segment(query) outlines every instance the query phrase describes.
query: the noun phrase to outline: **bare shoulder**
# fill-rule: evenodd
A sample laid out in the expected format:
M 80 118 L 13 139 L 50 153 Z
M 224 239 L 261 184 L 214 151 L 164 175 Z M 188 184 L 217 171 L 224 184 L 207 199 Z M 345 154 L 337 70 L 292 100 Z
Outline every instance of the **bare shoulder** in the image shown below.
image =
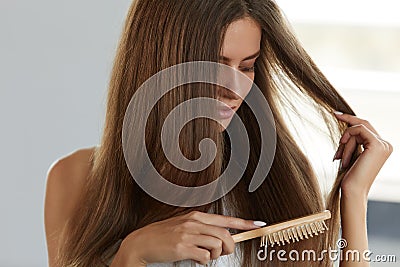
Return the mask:
M 59 189 L 66 190 L 74 190 L 78 189 L 87 176 L 89 172 L 90 168 L 90 160 L 93 155 L 95 147 L 88 148 L 84 148 L 78 149 L 70 153 L 55 160 L 51 165 L 47 172 L 47 186 L 52 185 L 65 185 Z
M 85 148 L 76 150 L 54 161 L 47 172 L 46 189 L 46 197 L 52 197 L 52 203 L 44 203 L 47 204 L 55 204 L 59 205 L 63 204 L 68 205 L 73 203 L 83 187 L 86 178 L 89 173 L 91 165 L 90 160 L 93 155 L 95 147 Z
M 52 163 L 47 172 L 46 183 L 46 189 L 44 205 L 44 217 L 46 238 L 49 257 L 49 266 L 54 265 L 55 252 L 58 246 L 61 231 L 69 217 L 72 215 L 77 205 L 78 200 L 83 188 L 91 167 L 91 160 L 96 147 L 78 149 L 57 159 Z

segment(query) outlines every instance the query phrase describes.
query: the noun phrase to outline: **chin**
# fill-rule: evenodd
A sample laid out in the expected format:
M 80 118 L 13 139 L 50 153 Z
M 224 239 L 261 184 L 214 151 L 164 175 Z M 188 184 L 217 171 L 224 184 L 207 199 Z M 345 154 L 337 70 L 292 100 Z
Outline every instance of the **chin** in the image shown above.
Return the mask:
M 229 125 L 232 119 L 233 118 L 228 118 L 230 119 L 225 119 L 220 121 L 219 126 L 220 132 L 222 132 L 226 130 L 226 129 Z

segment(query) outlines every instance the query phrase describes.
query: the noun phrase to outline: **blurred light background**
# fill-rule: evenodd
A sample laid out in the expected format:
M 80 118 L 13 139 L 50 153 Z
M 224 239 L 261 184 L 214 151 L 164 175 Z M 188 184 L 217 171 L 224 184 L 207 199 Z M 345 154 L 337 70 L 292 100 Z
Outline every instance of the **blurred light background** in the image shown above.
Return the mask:
M 64 2 L 45 0 L 32 1 L 22 0 L 0 0 L 0 116 L 1 120 L 0 157 L 2 164 L 0 171 L 0 266 L 46 266 L 47 260 L 43 221 L 43 203 L 46 173 L 52 162 L 76 149 L 98 144 L 103 123 L 106 92 L 113 58 L 123 22 L 131 1 L 73 0 Z M 342 0 L 316 1 L 306 0 L 300 1 L 278 0 L 302 43 L 327 76 L 354 109 L 358 116 L 369 120 L 386 140 L 394 144 L 394 152 L 381 171 L 371 191 L 368 216 L 371 250 L 376 254 L 396 254 L 399 262 L 400 236 L 399 232 L 400 219 L 399 144 L 400 144 L 398 115 L 400 111 L 400 52 L 400 29 L 399 2 L 394 0 L 368 1 Z M 327 145 L 325 150 L 333 152 L 309 156 L 326 167 L 316 166 L 317 171 L 335 170 L 337 164 L 331 162 L 334 150 Z M 371 266 L 396 266 L 396 263 L 376 263 Z
M 400 190 L 400 122 L 398 117 L 400 113 L 400 18 L 398 13 L 400 9 L 400 2 L 395 0 L 370 1 L 352 0 L 331 0 L 327 1 L 309 0 L 298 1 L 282 0 L 277 0 L 291 24 L 297 36 L 311 56 L 331 82 L 355 111 L 357 116 L 370 121 L 382 138 L 389 141 L 394 147 L 394 151 L 381 170 L 370 191 L 368 209 L 368 227 L 370 248 L 374 255 L 396 255 L 397 263 L 375 262 L 370 266 L 397 266 L 400 261 Z M 325 178 L 335 172 L 337 164 L 330 164 L 335 150 L 324 142 L 318 143 L 323 149 L 311 152 L 316 143 L 315 135 L 308 138 L 300 133 L 302 141 L 306 140 L 304 144 L 306 150 L 314 160 L 318 174 Z M 307 145 L 307 140 L 311 147 L 308 152 Z M 322 151 L 329 151 L 332 153 L 319 153 Z M 323 187 L 328 185 L 322 183 Z

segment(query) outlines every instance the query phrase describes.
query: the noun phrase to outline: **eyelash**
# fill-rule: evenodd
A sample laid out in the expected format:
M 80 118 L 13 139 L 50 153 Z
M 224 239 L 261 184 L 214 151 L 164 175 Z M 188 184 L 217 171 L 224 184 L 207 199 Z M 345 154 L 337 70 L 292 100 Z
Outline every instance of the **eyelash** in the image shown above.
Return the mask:
M 254 66 L 253 66 L 249 68 L 243 68 L 242 70 L 245 72 L 254 72 L 256 67 Z

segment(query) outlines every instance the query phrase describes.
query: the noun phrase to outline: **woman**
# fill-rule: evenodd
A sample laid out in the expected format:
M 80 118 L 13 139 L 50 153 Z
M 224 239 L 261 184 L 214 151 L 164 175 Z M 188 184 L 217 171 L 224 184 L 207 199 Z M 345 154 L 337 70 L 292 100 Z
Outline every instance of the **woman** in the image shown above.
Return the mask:
M 351 108 L 319 70 L 290 31 L 277 5 L 271 0 L 243 0 L 163 1 L 137 0 L 131 5 L 116 56 L 109 89 L 105 127 L 100 146 L 79 150 L 57 161 L 48 171 L 45 207 L 45 224 L 50 266 L 144 266 L 156 263 L 187 263 L 191 261 L 206 264 L 211 260 L 218 264 L 223 259 L 232 260 L 225 266 L 234 266 L 237 259 L 237 266 L 328 266 L 332 263 L 328 257 L 318 261 L 260 261 L 256 257 L 259 245 L 258 238 L 234 245 L 231 235 L 232 231 L 248 230 L 263 226 L 265 221 L 271 224 L 329 209 L 332 213 L 326 234 L 282 247 L 285 251 L 310 249 L 321 251 L 330 247 L 334 249 L 340 227 L 348 245 L 346 249 L 363 251 L 368 248 L 366 225 L 366 207 L 368 191 L 381 167 L 392 152 L 392 146 L 380 137 L 376 130 L 366 121 L 355 116 Z M 234 188 L 222 198 L 197 207 L 179 207 L 163 203 L 146 194 L 133 178 L 125 160 L 122 142 L 124 115 L 134 94 L 149 77 L 170 66 L 191 61 L 219 62 L 227 65 L 247 76 L 263 93 L 273 114 L 276 131 L 276 153 L 267 179 L 251 194 L 247 189 L 257 165 L 261 147 L 258 123 L 244 99 L 252 94 L 253 86 L 238 86 L 235 79 L 230 79 L 231 86 L 236 89 L 235 93 L 209 85 L 193 84 L 181 86 L 161 99 L 147 119 L 146 140 L 147 151 L 155 167 L 164 178 L 176 184 L 194 187 L 207 184 L 219 177 L 227 162 L 226 152 L 230 146 L 224 130 L 235 126 L 231 109 L 238 115 L 245 125 L 250 142 L 250 156 L 242 178 Z M 333 160 L 341 158 L 341 167 L 326 203 L 320 191 L 316 177 L 308 160 L 294 141 L 283 119 L 280 107 L 296 108 L 296 102 L 288 102 L 291 93 L 297 93 L 314 103 L 330 131 L 332 140 L 339 145 Z M 181 136 L 183 155 L 193 160 L 199 157 L 198 144 L 205 136 L 214 140 L 217 146 L 215 159 L 209 167 L 196 173 L 181 172 L 170 164 L 163 154 L 159 136 L 163 120 L 174 106 L 198 95 L 217 98 L 230 108 L 220 112 L 220 124 L 205 119 L 192 121 L 189 127 L 185 127 Z M 341 260 L 341 266 L 368 266 L 368 262 L 362 258 L 360 262 Z M 140 119 L 141 114 L 134 114 L 133 119 Z

